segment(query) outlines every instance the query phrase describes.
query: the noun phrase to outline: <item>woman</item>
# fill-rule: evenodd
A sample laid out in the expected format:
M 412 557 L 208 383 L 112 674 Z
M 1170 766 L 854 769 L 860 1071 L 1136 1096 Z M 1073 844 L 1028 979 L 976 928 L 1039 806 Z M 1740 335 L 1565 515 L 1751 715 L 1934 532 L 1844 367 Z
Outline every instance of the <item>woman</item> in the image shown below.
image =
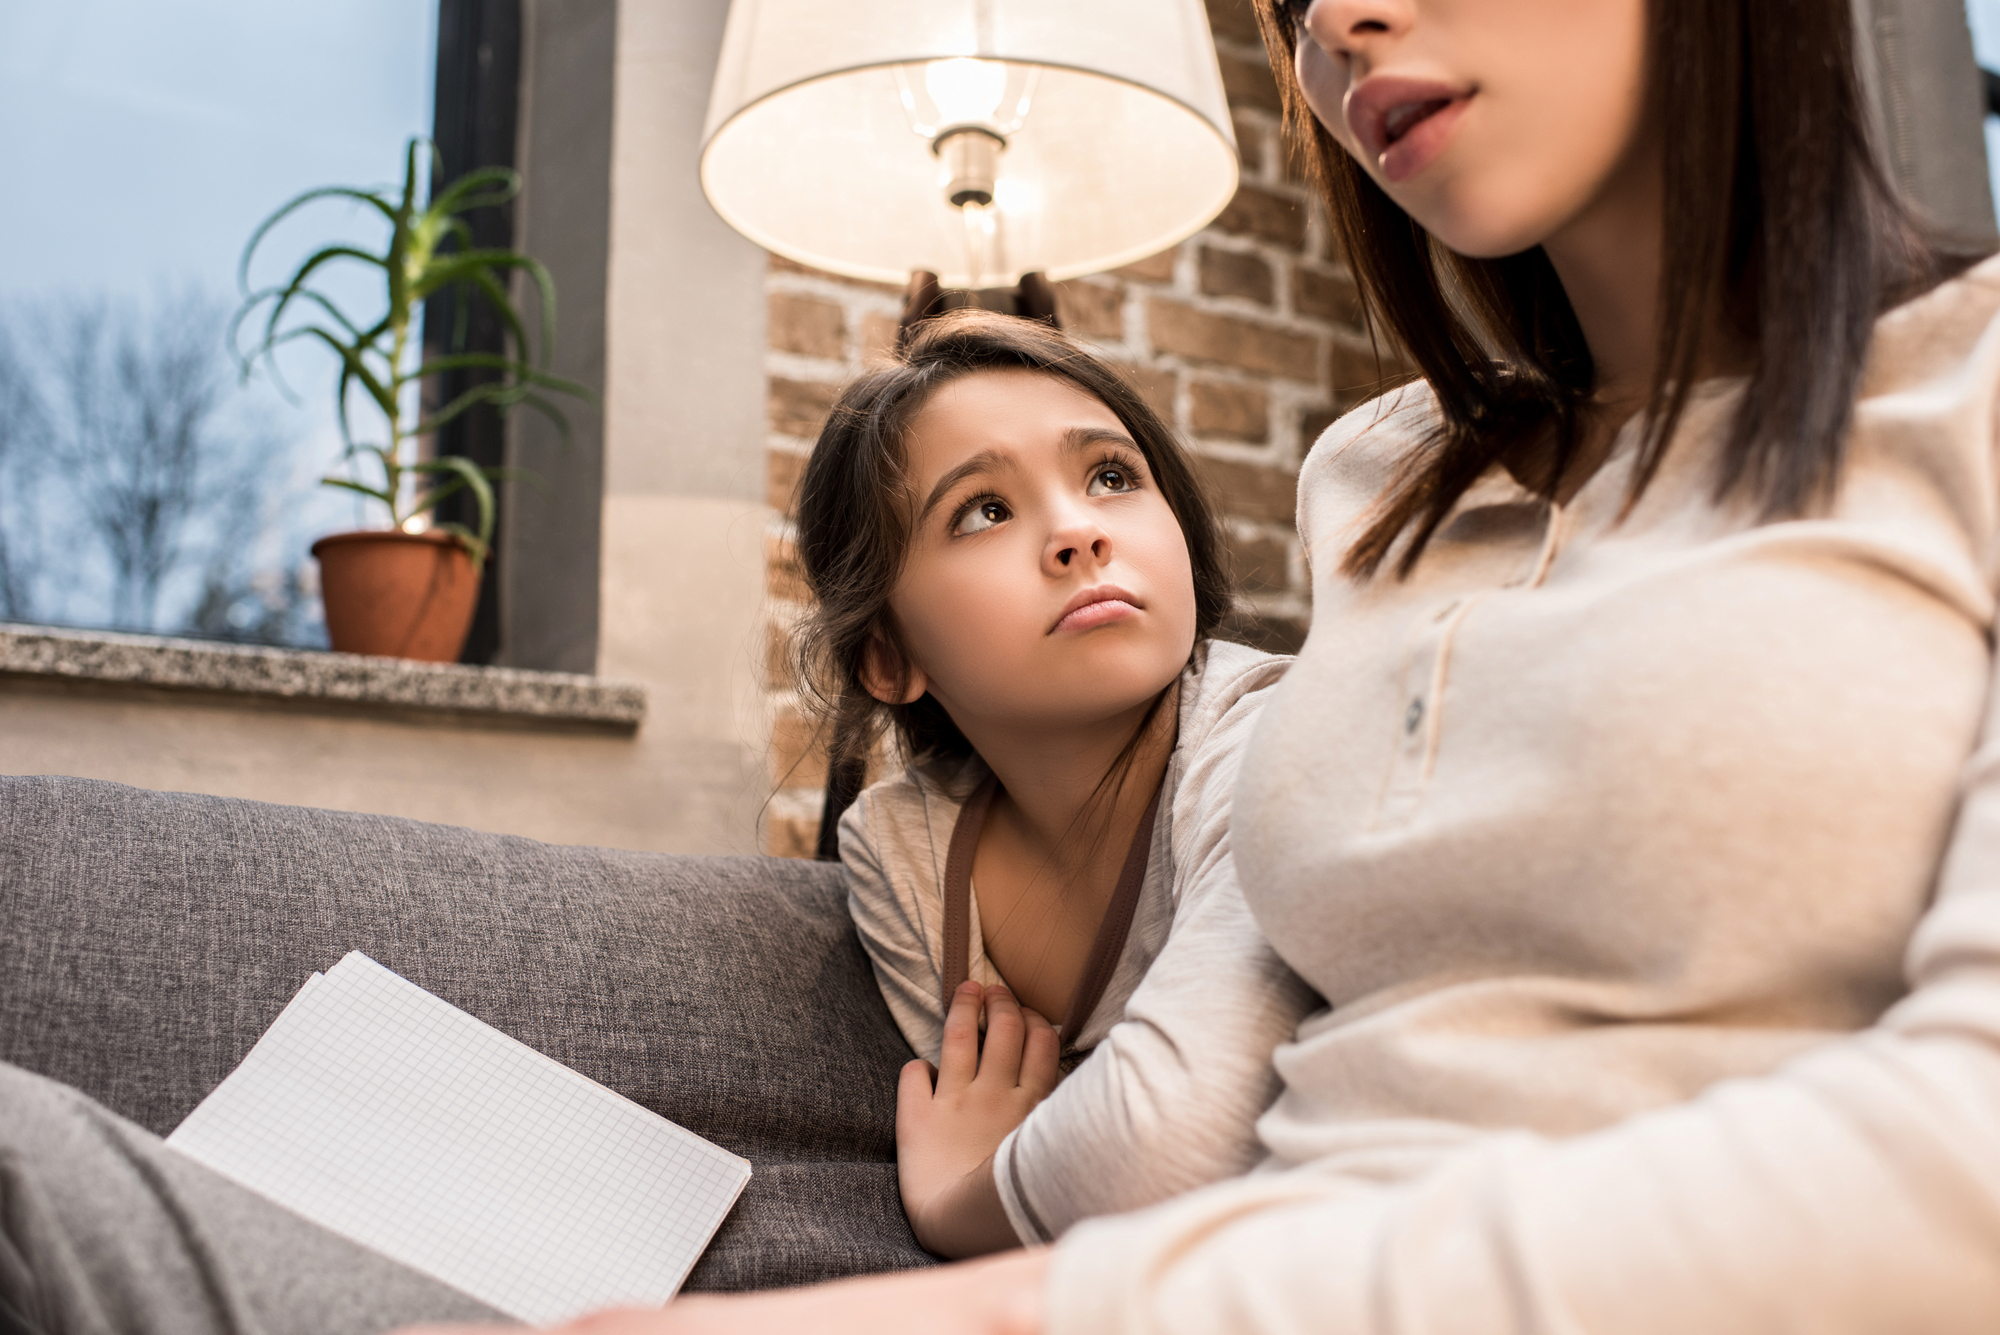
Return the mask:
M 1277 950 L 1331 1002 L 1274 1059 L 1284 1090 L 1258 1127 L 1270 1157 L 1259 1171 L 1151 1209 L 1079 1225 L 1054 1247 L 933 1273 L 600 1319 L 601 1330 L 1250 1331 L 1936 1331 L 1985 1329 L 2000 1306 L 2000 781 L 1987 722 L 2000 512 L 1992 439 L 2000 366 L 2000 265 L 1964 269 L 1925 243 L 1891 200 L 1865 149 L 1846 0 L 1292 0 L 1264 15 L 1294 127 L 1314 149 L 1340 237 L 1373 308 L 1426 378 L 1336 423 L 1302 470 L 1300 516 L 1316 579 L 1314 631 L 1246 753 L 1233 823 L 1243 895 Z

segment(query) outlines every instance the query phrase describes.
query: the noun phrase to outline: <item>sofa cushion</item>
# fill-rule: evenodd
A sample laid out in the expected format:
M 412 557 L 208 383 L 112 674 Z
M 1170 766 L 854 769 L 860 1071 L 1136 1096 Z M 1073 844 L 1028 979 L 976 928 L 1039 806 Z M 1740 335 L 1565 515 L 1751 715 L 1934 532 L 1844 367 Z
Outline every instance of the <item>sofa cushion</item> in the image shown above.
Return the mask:
M 910 1054 L 882 1003 L 848 919 L 838 867 L 778 859 L 693 857 L 568 847 L 393 818 L 149 791 L 76 778 L 0 778 L 0 1058 L 67 1083 L 156 1132 L 165 1133 L 233 1068 L 309 974 L 357 948 L 455 1005 L 660 1114 L 752 1160 L 757 1172 L 689 1287 L 761 1287 L 927 1263 L 896 1202 L 893 1131 L 896 1074 Z

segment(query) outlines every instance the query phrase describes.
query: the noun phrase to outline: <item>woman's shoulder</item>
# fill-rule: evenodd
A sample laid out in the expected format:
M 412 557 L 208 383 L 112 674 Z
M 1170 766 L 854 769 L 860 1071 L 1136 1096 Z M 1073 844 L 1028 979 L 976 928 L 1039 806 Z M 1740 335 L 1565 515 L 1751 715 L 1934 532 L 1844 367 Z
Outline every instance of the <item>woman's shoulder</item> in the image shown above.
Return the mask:
M 1864 399 L 1901 392 L 1941 378 L 1961 379 L 1969 366 L 1981 380 L 2000 382 L 2000 255 L 1993 255 L 1920 294 L 1891 308 L 1876 321 L 1860 395 Z
M 1359 405 L 1335 420 L 1312 446 L 1300 470 L 1297 500 L 1297 522 L 1308 559 L 1317 563 L 1321 549 L 1334 543 L 1342 552 L 1355 536 L 1354 528 L 1389 487 L 1414 451 L 1422 449 L 1441 419 L 1436 399 L 1428 381 L 1414 380 Z

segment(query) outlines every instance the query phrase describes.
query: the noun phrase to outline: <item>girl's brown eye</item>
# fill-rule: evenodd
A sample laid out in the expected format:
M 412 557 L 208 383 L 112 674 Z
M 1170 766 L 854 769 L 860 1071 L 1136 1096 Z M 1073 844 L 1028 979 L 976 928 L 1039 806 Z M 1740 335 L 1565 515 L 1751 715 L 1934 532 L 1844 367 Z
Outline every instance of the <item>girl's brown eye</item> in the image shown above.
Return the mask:
M 1129 475 L 1124 469 L 1116 467 L 1105 467 L 1097 470 L 1093 475 L 1087 494 L 1093 496 L 1117 493 L 1130 490 L 1132 485 Z
M 966 510 L 955 525 L 954 532 L 961 534 L 975 533 L 994 527 L 1011 516 L 1004 503 L 992 498 L 980 502 Z

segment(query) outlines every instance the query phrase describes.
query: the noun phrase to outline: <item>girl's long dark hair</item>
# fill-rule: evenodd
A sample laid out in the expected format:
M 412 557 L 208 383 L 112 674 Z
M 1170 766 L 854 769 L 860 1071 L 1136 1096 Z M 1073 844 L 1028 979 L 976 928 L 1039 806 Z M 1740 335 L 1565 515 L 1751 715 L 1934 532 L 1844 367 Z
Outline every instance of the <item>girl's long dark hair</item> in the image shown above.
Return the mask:
M 1850 0 L 1649 0 L 1649 111 L 1664 133 L 1664 238 L 1656 363 L 1629 503 L 1652 481 L 1704 363 L 1706 333 L 1722 327 L 1747 351 L 1750 379 L 1713 480 L 1716 498 L 1746 491 L 1768 519 L 1799 515 L 1830 493 L 1842 469 L 1847 429 L 1875 317 L 1972 262 L 1972 247 L 1953 254 L 1925 235 L 1895 196 L 1871 153 L 1856 69 Z M 1567 468 L 1596 378 L 1590 352 L 1556 272 L 1541 247 L 1500 259 L 1471 259 L 1449 252 L 1386 195 L 1312 115 L 1293 69 L 1303 2 L 1256 0 L 1291 142 L 1328 202 L 1332 226 L 1360 288 L 1371 325 L 1386 329 L 1432 388 L 1443 419 L 1429 449 L 1409 461 L 1342 564 L 1351 577 L 1372 576 L 1407 533 L 1396 567 L 1406 575 L 1459 497 L 1492 464 L 1546 432 L 1554 438 L 1552 484 Z
M 1171 429 L 1117 373 L 1062 333 L 1038 322 L 967 308 L 920 323 L 897 363 L 863 374 L 845 388 L 830 413 L 799 483 L 796 510 L 798 556 L 815 602 L 793 638 L 795 668 L 808 704 L 821 718 L 834 770 L 856 770 L 885 724 L 894 729 L 906 758 L 950 761 L 970 755 L 973 748 L 945 711 L 929 694 L 908 705 L 881 705 L 862 686 L 861 666 L 871 637 L 881 635 L 906 659 L 888 600 L 904 564 L 914 503 L 906 475 L 903 439 L 910 420 L 937 389 L 965 375 L 992 370 L 1027 370 L 1065 379 L 1104 404 L 1128 431 L 1184 534 L 1193 574 L 1197 640 L 1212 636 L 1231 613 L 1234 592 L 1212 501 Z

